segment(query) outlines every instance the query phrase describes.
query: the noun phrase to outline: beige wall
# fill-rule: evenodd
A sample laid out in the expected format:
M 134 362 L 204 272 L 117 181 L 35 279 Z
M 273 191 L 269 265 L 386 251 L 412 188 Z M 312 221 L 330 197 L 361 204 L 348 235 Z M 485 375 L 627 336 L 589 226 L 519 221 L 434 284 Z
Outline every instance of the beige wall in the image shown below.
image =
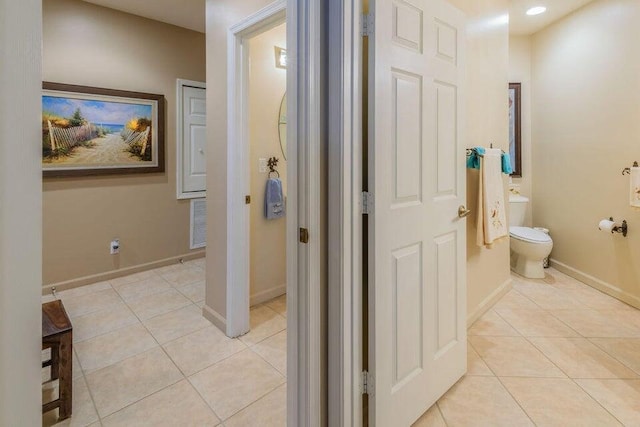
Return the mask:
M 508 25 L 505 18 L 508 14 L 508 0 L 450 0 L 467 15 L 467 85 L 466 89 L 467 101 L 467 146 L 488 146 L 492 142 L 496 148 L 508 149 Z M 509 255 L 509 241 L 505 240 L 497 244 L 490 250 L 476 246 L 476 217 L 474 212 L 467 221 L 467 308 L 469 321 L 473 321 L 489 307 L 510 286 Z M 478 172 L 470 169 L 467 174 L 467 207 L 475 212 L 477 208 L 478 180 Z M 507 189 L 507 179 L 505 175 L 504 184 Z
M 640 158 L 640 52 L 638 48 L 640 37 L 640 3 L 636 0 L 602 0 L 596 1 L 535 35 L 533 39 L 533 110 L 534 220 L 536 224 L 550 228 L 554 243 L 552 257 L 565 271 L 640 307 L 640 212 L 629 207 L 629 179 L 621 176 L 621 170 Z M 609 216 L 619 220 L 628 219 L 630 231 L 628 238 L 598 232 L 598 221 Z
M 249 169 L 251 176 L 250 263 L 250 290 L 252 303 L 261 302 L 286 292 L 286 219 L 266 220 L 264 214 L 265 184 L 269 174 L 259 172 L 259 159 L 273 157 L 280 159 L 278 170 L 286 193 L 286 172 L 287 164 L 282 154 L 278 130 L 278 122 L 280 105 L 286 90 L 286 69 L 275 68 L 275 59 L 274 46 L 286 48 L 286 25 L 283 24 L 251 39 L 249 44 L 250 54 L 250 82 L 249 105 L 250 149 Z
M 176 201 L 176 78 L 205 81 L 205 38 L 203 34 L 93 5 L 79 0 L 44 0 L 43 79 L 49 81 L 162 94 L 166 97 L 165 135 L 166 171 L 162 174 L 125 175 L 117 177 L 96 177 L 44 179 L 44 244 L 43 251 L 44 285 L 115 270 L 181 255 L 189 252 L 189 201 Z M 121 253 L 115 256 L 109 255 L 109 242 L 116 237 L 121 241 Z
M 271 3 L 271 0 L 246 0 L 241 2 L 234 0 L 206 0 L 206 32 L 207 82 L 207 138 L 209 147 L 207 157 L 207 205 L 208 215 L 207 239 L 208 243 L 206 309 L 207 317 L 211 319 L 213 312 L 218 319 L 218 327 L 226 319 L 227 275 L 227 162 L 219 159 L 227 159 L 227 69 L 228 29 L 233 25 Z M 215 214 L 215 221 L 211 221 L 213 211 Z
M 41 266 L 42 221 L 41 168 L 37 141 L 41 136 L 38 117 L 41 107 L 41 0 L 0 0 L 0 104 L 0 426 L 36 426 L 41 424 L 41 303 L 40 298 L 42 273 Z
M 521 144 L 522 166 L 522 178 L 513 178 L 512 187 L 520 191 L 521 194 L 529 198 L 530 202 L 527 208 L 527 213 L 525 221 L 525 225 L 532 226 L 531 215 L 533 202 L 532 193 L 532 185 L 533 181 L 532 170 L 532 150 L 531 135 L 532 121 L 531 106 L 532 87 L 531 76 L 531 36 L 511 36 L 509 39 L 509 81 L 515 83 L 521 83 Z

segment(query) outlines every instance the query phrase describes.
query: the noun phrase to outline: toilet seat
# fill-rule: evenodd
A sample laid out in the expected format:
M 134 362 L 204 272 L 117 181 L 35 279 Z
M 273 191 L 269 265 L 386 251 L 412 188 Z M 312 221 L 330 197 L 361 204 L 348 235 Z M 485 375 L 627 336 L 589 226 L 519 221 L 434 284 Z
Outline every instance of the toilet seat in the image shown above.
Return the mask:
M 509 228 L 510 237 L 525 242 L 537 244 L 548 243 L 553 242 L 550 236 L 543 232 L 529 227 L 513 226 Z

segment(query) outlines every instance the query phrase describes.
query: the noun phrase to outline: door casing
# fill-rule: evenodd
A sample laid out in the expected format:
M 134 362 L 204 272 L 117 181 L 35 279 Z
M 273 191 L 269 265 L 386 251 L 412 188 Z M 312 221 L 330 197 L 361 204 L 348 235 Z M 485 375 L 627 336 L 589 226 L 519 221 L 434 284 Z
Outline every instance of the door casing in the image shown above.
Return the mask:
M 250 303 L 249 280 L 250 258 L 250 217 L 249 206 L 245 200 L 245 196 L 250 194 L 250 174 L 248 162 L 250 145 L 249 138 L 249 48 L 248 43 L 249 39 L 285 22 L 286 18 L 286 0 L 279 0 L 247 17 L 230 28 L 228 32 L 228 152 L 227 167 L 228 179 L 227 206 L 228 211 L 227 272 L 227 317 L 226 321 L 227 335 L 231 337 L 241 336 L 249 331 L 249 311 Z M 290 217 L 291 213 L 287 217 L 287 233 L 291 231 Z M 289 175 L 291 181 L 295 181 L 297 174 Z M 291 160 L 296 164 L 296 158 Z
M 363 214 L 361 210 L 361 196 L 363 188 L 363 75 L 364 71 L 361 28 L 363 0 L 329 0 L 329 7 L 329 99 L 329 183 L 328 187 L 329 199 L 333 202 L 329 206 L 329 289 L 328 380 L 330 393 L 328 397 L 329 415 L 329 426 L 361 426 L 363 422 L 361 376 L 363 369 L 363 245 Z
M 326 70 L 323 61 L 326 10 L 324 0 L 278 0 L 228 29 L 228 143 L 227 194 L 227 304 L 226 332 L 228 336 L 238 336 L 249 331 L 249 278 L 247 261 L 249 257 L 249 214 L 244 195 L 248 194 L 248 156 L 247 119 L 248 57 L 244 42 L 251 36 L 277 26 L 286 20 L 287 28 L 287 91 L 288 95 L 287 164 L 288 187 L 287 208 L 287 365 L 287 423 L 292 426 L 322 426 L 326 420 L 326 384 L 323 380 L 323 348 L 325 348 L 322 323 L 324 306 L 323 290 L 326 280 L 325 266 L 326 234 L 322 205 L 326 202 L 324 176 L 326 157 L 323 153 L 326 142 L 323 136 L 325 104 L 322 83 Z M 306 228 L 310 236 L 308 243 L 299 242 L 299 228 Z

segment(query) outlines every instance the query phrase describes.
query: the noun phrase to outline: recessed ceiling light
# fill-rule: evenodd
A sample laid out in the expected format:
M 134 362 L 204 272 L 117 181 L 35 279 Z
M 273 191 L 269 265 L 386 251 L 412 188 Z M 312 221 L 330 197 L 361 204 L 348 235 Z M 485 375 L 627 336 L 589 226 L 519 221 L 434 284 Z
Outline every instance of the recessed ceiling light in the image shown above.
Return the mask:
M 546 12 L 547 8 L 542 6 L 537 6 L 539 7 L 533 7 L 527 10 L 526 14 L 530 16 L 538 15 L 543 13 Z

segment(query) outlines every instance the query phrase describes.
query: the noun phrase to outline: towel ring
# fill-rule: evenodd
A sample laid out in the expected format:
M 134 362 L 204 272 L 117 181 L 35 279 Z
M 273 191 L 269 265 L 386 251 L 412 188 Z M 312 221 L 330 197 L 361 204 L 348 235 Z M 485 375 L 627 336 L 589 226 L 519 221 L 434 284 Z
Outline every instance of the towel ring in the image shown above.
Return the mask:
M 268 178 L 271 178 L 271 173 L 276 173 L 278 178 L 280 178 L 280 175 L 276 168 L 278 164 L 279 160 L 278 158 L 274 157 L 270 157 L 267 162 L 267 164 L 269 168 Z

